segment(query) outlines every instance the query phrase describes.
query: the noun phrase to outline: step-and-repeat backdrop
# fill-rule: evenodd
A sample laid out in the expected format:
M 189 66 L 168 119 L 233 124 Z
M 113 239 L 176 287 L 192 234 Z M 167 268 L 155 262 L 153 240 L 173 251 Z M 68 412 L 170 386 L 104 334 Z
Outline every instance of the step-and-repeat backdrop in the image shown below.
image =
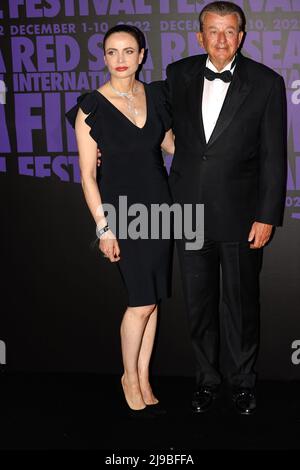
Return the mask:
M 99 88 L 108 77 L 103 60 L 102 39 L 108 28 L 118 23 L 134 24 L 144 31 L 147 40 L 148 56 L 139 79 L 147 82 L 164 78 L 167 64 L 183 57 L 200 53 L 195 34 L 199 28 L 198 13 L 207 2 L 202 0 L 1 0 L 0 5 L 0 176 L 1 198 L 1 264 L 2 268 L 0 330 L 0 363 L 10 370 L 71 371 L 119 373 L 121 365 L 119 338 L 119 326 L 126 303 L 126 296 L 116 267 L 101 257 L 95 243 L 95 227 L 84 200 L 80 184 L 77 151 L 74 132 L 63 116 L 83 91 Z M 284 76 L 288 100 L 289 158 L 285 222 L 283 228 L 278 229 L 272 242 L 266 249 L 261 280 L 261 345 L 258 366 L 260 378 L 291 379 L 300 378 L 300 94 L 300 0 L 238 0 L 247 17 L 247 35 L 243 50 L 244 54 L 271 67 Z M 173 296 L 161 306 L 159 329 L 152 370 L 157 374 L 193 375 L 193 362 L 176 256 L 174 263 Z M 170 165 L 170 157 L 166 155 L 166 166 Z

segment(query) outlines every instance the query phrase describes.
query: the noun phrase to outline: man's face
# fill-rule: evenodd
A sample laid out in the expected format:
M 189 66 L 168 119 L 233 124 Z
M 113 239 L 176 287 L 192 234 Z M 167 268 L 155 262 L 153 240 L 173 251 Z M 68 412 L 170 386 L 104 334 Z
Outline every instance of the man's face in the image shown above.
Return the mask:
M 233 58 L 241 42 L 243 36 L 243 32 L 239 30 L 239 24 L 237 14 L 230 14 L 223 16 L 208 11 L 204 16 L 203 27 L 203 31 L 196 34 L 200 46 L 204 48 L 208 54 L 212 62 L 219 71 L 226 66 Z

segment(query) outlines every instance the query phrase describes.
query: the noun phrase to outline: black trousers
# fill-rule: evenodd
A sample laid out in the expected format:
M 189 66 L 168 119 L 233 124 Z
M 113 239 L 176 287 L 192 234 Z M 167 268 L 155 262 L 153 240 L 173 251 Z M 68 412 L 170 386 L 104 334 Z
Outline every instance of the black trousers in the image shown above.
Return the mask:
M 179 240 L 177 246 L 185 299 L 189 320 L 191 338 L 196 360 L 196 377 L 198 385 L 219 385 L 224 377 L 230 385 L 238 387 L 251 387 L 255 385 L 256 375 L 254 369 L 257 357 L 259 340 L 259 277 L 262 261 L 262 249 L 250 249 L 249 242 L 218 242 L 206 239 L 201 250 L 185 250 L 185 241 Z M 220 323 L 222 327 L 222 340 L 225 344 L 228 358 L 222 362 L 226 364 L 225 377 L 219 372 Z M 222 297 L 220 300 L 220 265 L 222 273 Z

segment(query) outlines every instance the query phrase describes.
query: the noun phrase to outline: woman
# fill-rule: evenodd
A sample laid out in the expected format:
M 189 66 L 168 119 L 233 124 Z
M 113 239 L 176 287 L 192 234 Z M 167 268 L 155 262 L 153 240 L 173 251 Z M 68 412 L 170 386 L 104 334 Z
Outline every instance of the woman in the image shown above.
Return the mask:
M 152 204 L 172 203 L 167 182 L 167 173 L 163 163 L 161 147 L 168 153 L 174 153 L 174 141 L 169 117 L 160 90 L 154 86 L 144 84 L 136 79 L 136 73 L 143 60 L 145 51 L 145 39 L 143 33 L 135 27 L 126 25 L 117 25 L 107 32 L 103 41 L 104 61 L 110 73 L 110 80 L 99 89 L 79 96 L 77 105 L 69 111 L 66 115 L 76 132 L 82 185 L 86 201 L 96 223 L 100 249 L 111 262 L 117 262 L 128 293 L 128 305 L 121 324 L 121 342 L 124 371 L 121 381 L 126 401 L 134 416 L 152 416 L 162 411 L 149 383 L 149 365 L 155 336 L 157 320 L 157 307 L 160 300 L 170 295 L 172 247 L 172 241 L 168 239 L 135 239 L 118 237 L 118 226 L 113 233 L 101 204 L 110 203 L 117 211 L 117 221 L 119 217 L 119 196 L 126 196 L 128 208 L 131 204 L 142 203 L 149 211 Z M 97 147 L 101 148 L 101 166 L 97 176 Z

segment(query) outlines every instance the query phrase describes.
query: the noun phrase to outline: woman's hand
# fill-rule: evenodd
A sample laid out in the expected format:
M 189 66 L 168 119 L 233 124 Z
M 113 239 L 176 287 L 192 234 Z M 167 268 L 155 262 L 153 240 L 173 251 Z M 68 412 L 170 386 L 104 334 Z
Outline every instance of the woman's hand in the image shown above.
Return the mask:
M 115 236 L 111 230 L 109 230 L 103 234 L 100 239 L 99 244 L 99 249 L 101 250 L 105 257 L 110 258 L 108 259 L 112 262 L 116 262 L 120 260 L 120 250 L 118 242 Z
M 172 131 L 172 129 L 168 130 L 170 131 L 167 131 L 161 144 L 161 149 L 162 147 L 163 151 L 170 155 L 173 155 L 175 151 L 175 137 Z

